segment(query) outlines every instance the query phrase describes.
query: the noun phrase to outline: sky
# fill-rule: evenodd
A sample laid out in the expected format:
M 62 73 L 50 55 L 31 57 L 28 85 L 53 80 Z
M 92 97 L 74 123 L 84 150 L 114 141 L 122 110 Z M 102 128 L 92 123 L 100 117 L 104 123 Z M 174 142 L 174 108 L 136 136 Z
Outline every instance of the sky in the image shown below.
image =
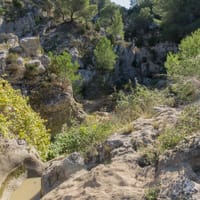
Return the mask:
M 128 8 L 130 7 L 130 0 L 111 0 L 112 2 L 116 2 L 115 3 L 125 7 Z

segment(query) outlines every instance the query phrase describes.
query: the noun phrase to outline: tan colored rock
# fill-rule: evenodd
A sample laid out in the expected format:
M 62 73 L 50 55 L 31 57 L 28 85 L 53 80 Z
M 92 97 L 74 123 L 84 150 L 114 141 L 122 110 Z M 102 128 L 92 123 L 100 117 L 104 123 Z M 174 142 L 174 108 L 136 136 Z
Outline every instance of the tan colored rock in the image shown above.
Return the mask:
M 29 78 L 41 75 L 42 74 L 46 71 L 44 66 L 42 64 L 40 60 L 36 59 L 28 61 L 25 65 L 26 69 L 26 78 Z
M 89 199 L 100 200 L 105 199 L 109 200 L 114 199 L 118 200 L 125 199 L 133 199 L 142 200 L 145 190 L 145 186 L 153 180 L 154 170 L 151 166 L 143 167 L 138 166 L 138 160 L 139 156 L 131 147 L 131 139 L 130 134 L 127 138 L 120 134 L 119 136 L 115 135 L 106 141 L 106 143 L 102 150 L 101 154 L 102 158 L 102 162 L 107 160 L 108 164 L 100 164 L 95 167 L 89 171 L 82 170 L 74 174 L 68 179 L 56 188 L 45 195 L 41 200 L 60 199 L 77 199 L 84 200 Z M 110 152 L 111 156 L 110 158 L 105 156 L 106 154 L 106 149 Z
M 188 137 L 175 148 L 166 152 L 162 157 L 160 157 L 156 174 L 156 182 L 161 184 L 159 186 L 160 192 L 158 198 L 160 200 L 175 200 L 180 199 L 195 200 L 199 200 L 200 196 L 200 156 L 200 134 L 198 132 L 192 136 Z
M 70 119 L 74 118 L 81 121 L 85 118 L 85 114 L 80 104 L 79 104 L 74 100 L 72 91 L 71 84 L 66 85 L 64 89 L 62 85 L 57 85 L 61 82 L 53 83 L 45 83 L 38 89 L 37 87 L 31 91 L 30 98 L 30 102 L 32 106 L 35 110 L 41 114 L 42 118 L 46 119 L 48 120 L 47 125 L 47 127 L 51 129 L 51 134 L 55 134 L 60 132 L 64 124 L 70 124 Z
M 28 38 L 24 38 L 20 40 L 20 45 L 23 49 L 25 53 L 26 56 L 40 56 L 41 54 L 41 47 L 39 37 L 26 37 Z
M 13 48 L 19 45 L 18 41 L 18 37 L 12 33 L 0 33 L 0 43 L 6 43 L 9 48 Z
M 71 175 L 85 168 L 84 161 L 82 157 L 81 157 L 79 153 L 74 153 L 69 156 L 69 157 L 62 159 L 64 158 L 58 158 L 50 162 L 44 173 L 42 177 L 42 194 L 44 195 L 55 188 L 63 182 L 70 178 Z
M 11 179 L 13 178 L 8 176 L 14 171 L 23 166 L 27 172 L 27 176 L 30 177 L 40 177 L 45 167 L 44 163 L 40 160 L 38 155 L 35 150 L 30 148 L 23 140 L 14 140 L 16 139 L 10 140 L 4 139 L 0 137 L 0 190 L 4 182 L 8 182 L 7 178 L 9 177 L 9 180 L 13 180 Z

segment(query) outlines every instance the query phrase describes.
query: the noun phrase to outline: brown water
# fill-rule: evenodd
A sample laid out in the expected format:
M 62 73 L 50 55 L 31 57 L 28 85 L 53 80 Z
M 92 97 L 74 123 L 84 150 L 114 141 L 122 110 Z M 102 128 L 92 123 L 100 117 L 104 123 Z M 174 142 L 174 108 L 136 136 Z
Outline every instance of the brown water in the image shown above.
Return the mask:
M 18 189 L 16 189 L 11 196 L 10 200 L 39 200 L 41 196 L 40 194 L 41 186 L 41 178 L 28 178 L 30 179 L 26 179 Z

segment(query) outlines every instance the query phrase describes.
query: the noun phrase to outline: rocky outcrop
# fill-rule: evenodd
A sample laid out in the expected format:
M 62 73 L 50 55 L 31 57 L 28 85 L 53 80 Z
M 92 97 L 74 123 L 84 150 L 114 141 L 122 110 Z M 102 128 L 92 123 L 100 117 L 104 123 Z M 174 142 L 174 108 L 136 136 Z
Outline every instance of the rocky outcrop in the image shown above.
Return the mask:
M 118 55 L 118 60 L 116 64 L 113 79 L 116 85 L 120 85 L 131 81 L 133 85 L 135 84 L 135 80 L 136 80 L 140 83 L 147 85 L 151 85 L 153 83 L 158 79 L 159 81 L 164 77 L 160 76 L 165 73 L 164 65 L 163 64 L 166 58 L 168 52 L 176 52 L 177 48 L 175 44 L 167 42 L 163 43 L 156 44 L 155 46 L 149 47 L 143 47 L 139 48 L 135 46 L 134 41 L 133 43 L 128 45 L 129 46 L 120 45 L 116 46 L 116 51 Z
M 156 184 L 159 185 L 160 192 L 158 198 L 158 199 L 163 200 L 174 200 L 178 199 L 197 200 L 200 198 L 200 175 L 199 171 L 200 167 L 200 133 L 195 134 L 195 135 L 185 138 L 185 140 L 174 149 L 165 153 L 159 160 L 158 167 L 156 174 Z
M 6 1 L 2 0 L 1 3 L 2 9 L 5 8 L 6 12 L 3 16 L 0 13 L 0 33 L 13 33 L 20 37 L 37 35 L 40 31 L 38 30 L 43 30 L 44 25 L 45 27 L 45 23 L 44 21 L 47 17 L 51 15 L 51 9 L 47 11 L 47 9 L 45 9 L 45 5 L 49 3 L 42 0 L 32 0 L 30 1 L 22 0 L 16 3 L 16 4 L 11 1 Z
M 144 199 L 145 192 L 153 181 L 156 173 L 155 166 L 148 163 L 141 162 L 142 158 L 142 154 L 139 147 L 142 147 L 152 145 L 156 138 L 163 129 L 162 123 L 175 123 L 178 115 L 179 115 L 179 111 L 175 109 L 166 107 L 157 107 L 155 109 L 156 117 L 145 120 L 141 118 L 137 120 L 132 124 L 133 128 L 130 132 L 114 134 L 101 145 L 86 155 L 85 163 L 87 168 L 87 170 L 80 169 L 71 174 L 71 176 L 63 176 L 59 178 L 63 182 L 54 189 L 45 195 L 42 199 L 45 200 L 56 199 L 54 200 L 63 199 L 78 199 L 82 200 L 91 199 L 109 199 L 115 199 L 119 200 L 124 199 L 135 199 L 140 200 Z M 60 166 L 53 167 L 49 166 L 49 170 L 48 174 L 55 173 L 56 169 L 62 169 L 63 164 L 59 164 Z M 53 161 L 56 165 L 58 161 Z M 53 177 L 52 180 L 56 180 Z M 64 161 L 58 163 L 63 163 Z
M 14 171 L 18 170 L 18 168 L 24 168 L 22 169 L 24 170 L 20 172 L 22 173 L 26 172 L 28 174 L 24 177 L 41 177 L 42 174 L 45 167 L 45 164 L 39 159 L 39 155 L 37 154 L 36 150 L 27 145 L 25 141 L 21 140 L 16 140 L 14 139 L 10 140 L 4 139 L 0 137 L 0 159 L 1 163 L 0 168 L 0 190 L 2 195 L 4 192 L 4 188 L 6 191 L 6 185 L 7 185 L 9 181 L 11 181 L 13 177 L 10 177 L 13 173 L 14 179 L 15 177 Z M 13 190 L 15 189 L 13 184 Z M 18 171 L 18 176 L 20 175 Z
M 11 83 L 14 88 L 19 89 L 25 96 L 29 96 L 31 105 L 35 111 L 39 112 L 43 118 L 47 119 L 48 128 L 52 129 L 52 133 L 60 132 L 63 124 L 70 124 L 70 119 L 73 118 L 80 120 L 84 119 L 84 113 L 80 105 L 75 101 L 73 97 L 73 93 L 71 83 L 64 81 L 59 80 L 55 74 L 49 72 L 48 68 L 51 61 L 47 56 L 42 54 L 40 42 L 38 37 L 33 37 L 23 38 L 19 41 L 17 36 L 10 34 L 0 34 L 0 51 L 2 52 L 0 58 L 0 75 L 6 79 Z
M 27 57 L 31 56 L 29 57 L 34 56 L 39 57 L 41 54 L 41 49 L 39 37 L 27 37 L 29 38 L 24 38 L 20 40 L 20 45 L 25 53 L 25 54 Z
M 62 159 L 64 158 L 58 158 L 54 160 L 49 163 L 47 168 L 46 168 L 44 173 L 42 177 L 42 194 L 44 195 L 55 188 L 63 182 L 70 178 L 70 176 L 77 172 L 78 171 L 83 170 L 85 167 L 84 160 L 80 155 L 79 153 L 73 153 L 69 157 Z

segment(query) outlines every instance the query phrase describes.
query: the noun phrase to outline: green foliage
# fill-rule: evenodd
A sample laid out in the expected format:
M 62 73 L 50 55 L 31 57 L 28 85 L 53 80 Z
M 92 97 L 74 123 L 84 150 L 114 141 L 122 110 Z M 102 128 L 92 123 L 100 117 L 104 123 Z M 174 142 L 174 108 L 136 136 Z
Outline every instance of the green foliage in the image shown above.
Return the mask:
M 56 16 L 62 16 L 63 20 L 63 21 L 70 20 L 71 22 L 78 18 L 82 17 L 87 14 L 88 15 L 92 13 L 88 13 L 92 10 L 90 9 L 92 8 L 88 9 L 89 5 L 89 0 L 59 0 L 55 2 L 55 6 L 56 6 L 55 12 Z
M 154 14 L 152 10 L 153 5 L 152 0 L 139 0 L 141 1 L 137 1 L 137 5 L 135 1 L 131 2 L 134 6 L 131 10 L 129 17 L 130 19 L 130 23 L 128 29 L 128 34 L 133 37 L 136 34 L 141 36 L 140 34 L 144 32 L 148 32 L 149 30 L 149 28 L 152 23 L 154 18 Z
M 122 120 L 130 122 L 139 117 L 143 115 L 147 115 L 148 116 L 152 114 L 153 112 L 153 107 L 162 104 L 167 104 L 168 102 L 163 93 L 157 90 L 151 90 L 139 85 L 137 85 L 135 90 L 130 94 L 128 94 L 128 95 L 121 91 L 118 95 L 118 98 L 116 110 L 116 114 L 118 118 L 122 117 L 121 121 Z
M 101 10 L 100 14 L 100 18 L 99 21 L 101 26 L 105 28 L 107 33 L 112 37 L 113 37 L 115 40 L 117 36 L 120 36 L 122 40 L 124 37 L 124 27 L 122 19 L 122 16 L 119 7 L 112 3 L 109 4 Z
M 45 121 L 41 119 L 39 115 L 33 111 L 29 105 L 27 105 L 27 100 L 21 96 L 19 91 L 13 90 L 7 81 L 3 80 L 0 80 L 0 133 L 6 138 L 12 138 L 23 139 L 27 141 L 27 142 L 35 147 L 44 159 L 47 155 L 48 148 L 50 143 L 49 139 L 49 135 L 44 125 Z
M 200 128 L 200 109 L 198 103 L 197 105 L 187 106 L 182 112 L 178 121 L 175 126 L 166 128 L 166 129 L 163 134 L 160 135 L 158 139 L 160 147 L 160 149 L 162 152 L 168 149 L 174 148 L 175 146 L 187 136 L 199 130 Z
M 89 5 L 87 8 L 82 11 L 82 17 L 85 21 L 87 26 L 88 22 L 92 21 L 92 19 L 97 13 L 97 6 L 95 5 Z
M 57 55 L 53 55 L 53 53 L 51 52 L 49 52 L 49 56 L 51 60 L 51 64 L 49 66 L 49 73 L 53 73 L 57 75 L 60 79 L 66 81 L 70 81 L 72 84 L 74 90 L 77 91 L 80 86 L 79 84 L 80 82 L 80 76 L 78 73 L 79 64 L 77 62 L 73 63 L 72 64 L 72 59 L 70 54 L 66 52 L 61 53 L 63 54 Z
M 158 187 L 152 187 L 148 189 L 145 193 L 145 200 L 157 200 L 158 196 L 160 191 Z
M 199 78 L 200 76 L 200 67 L 199 69 L 200 61 L 200 51 L 199 47 L 200 43 L 200 29 L 196 31 L 190 36 L 189 36 L 182 40 L 179 46 L 180 51 L 178 53 L 174 54 L 170 53 L 167 58 L 165 65 L 168 71 L 168 74 L 172 76 L 195 76 Z
M 111 25 L 107 28 L 108 35 L 109 34 L 115 38 L 118 36 L 120 36 L 121 39 L 124 39 L 124 25 L 122 20 L 122 16 L 119 9 L 117 9 L 112 17 L 112 21 Z
M 95 57 L 96 61 L 96 67 L 100 70 L 107 70 L 109 71 L 113 70 L 114 66 L 116 62 L 116 57 L 117 57 L 113 50 L 113 48 L 110 41 L 105 37 L 102 37 L 97 44 L 95 49 L 94 52 Z
M 174 148 L 185 136 L 185 135 L 179 132 L 177 132 L 177 130 L 171 127 L 170 128 L 166 128 L 163 134 L 160 135 L 158 139 L 160 145 L 159 147 L 159 151 L 164 152 L 166 150 Z
M 191 80 L 188 81 L 180 80 L 175 83 L 171 85 L 168 87 L 168 91 L 171 96 L 172 94 L 176 105 L 181 105 L 190 103 L 198 99 L 199 95 L 199 89 L 198 85 L 195 85 L 195 82 Z
M 200 27 L 200 16 L 199 12 L 200 6 L 200 1 L 198 0 L 182 1 L 184 0 L 154 0 L 154 10 L 156 11 L 157 15 L 160 15 L 162 23 L 163 35 L 164 33 L 165 38 L 170 39 L 177 41 L 178 41 L 188 34 Z
M 104 141 L 109 134 L 110 132 L 110 127 L 111 127 L 109 123 L 101 123 L 97 122 L 94 120 L 95 121 L 85 122 L 81 125 L 77 125 L 71 128 L 67 131 L 63 133 L 57 135 L 54 139 L 54 144 L 53 142 L 50 148 L 49 157 L 50 158 L 52 158 L 57 156 L 61 154 L 68 154 L 74 152 L 74 151 L 85 152 L 93 146 L 98 143 Z

